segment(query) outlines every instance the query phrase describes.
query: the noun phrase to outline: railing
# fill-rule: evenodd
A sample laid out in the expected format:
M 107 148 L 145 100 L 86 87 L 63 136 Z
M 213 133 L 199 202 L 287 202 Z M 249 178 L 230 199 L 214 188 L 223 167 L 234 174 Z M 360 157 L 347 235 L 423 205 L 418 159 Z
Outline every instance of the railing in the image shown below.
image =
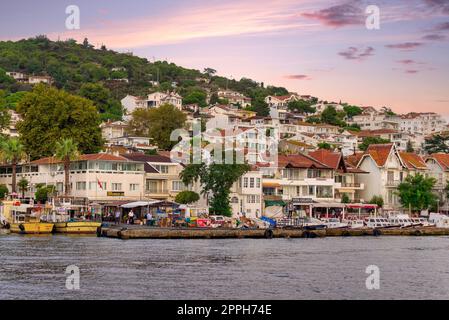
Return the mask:
M 148 189 L 147 188 L 146 193 L 151 194 L 168 194 L 169 192 L 169 190 L 167 189 Z
M 395 187 L 400 186 L 398 185 L 402 182 L 399 180 L 387 180 L 386 186 L 389 187 Z
M 346 188 L 360 188 L 361 186 L 361 184 L 359 183 L 341 183 L 341 187 Z

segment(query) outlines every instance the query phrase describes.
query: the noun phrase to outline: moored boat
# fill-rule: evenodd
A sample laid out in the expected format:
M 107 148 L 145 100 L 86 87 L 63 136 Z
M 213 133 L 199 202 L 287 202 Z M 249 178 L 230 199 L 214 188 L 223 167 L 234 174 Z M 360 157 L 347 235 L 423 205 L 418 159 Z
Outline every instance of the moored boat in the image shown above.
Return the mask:
M 39 211 L 33 212 L 31 211 L 34 209 L 32 205 L 20 204 L 11 208 L 12 219 L 12 223 L 10 223 L 10 229 L 11 233 L 26 234 L 48 234 L 52 233 L 54 228 L 54 224 L 50 222 L 45 222 L 40 220 L 40 215 Z
M 55 233 L 74 234 L 94 234 L 98 231 L 96 230 L 101 226 L 101 222 L 83 221 L 69 221 L 65 222 L 59 222 L 55 223 Z

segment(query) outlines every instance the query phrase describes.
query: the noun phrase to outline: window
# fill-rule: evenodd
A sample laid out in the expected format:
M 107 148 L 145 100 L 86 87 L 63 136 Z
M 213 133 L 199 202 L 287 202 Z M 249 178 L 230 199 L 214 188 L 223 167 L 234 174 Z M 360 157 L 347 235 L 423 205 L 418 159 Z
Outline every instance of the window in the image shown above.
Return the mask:
M 120 183 L 112 183 L 112 191 L 121 191 L 122 189 L 122 184 Z
M 172 181 L 172 191 L 182 191 L 186 189 L 186 188 L 182 181 Z
M 321 171 L 316 169 L 309 169 L 307 174 L 308 178 L 317 178 L 321 177 Z
M 262 179 L 258 178 L 256 180 L 256 188 L 260 188 L 261 186 L 261 180 Z
M 79 190 L 86 190 L 86 182 L 76 182 L 76 189 Z
M 254 179 L 255 178 L 250 178 L 250 188 L 254 188 L 254 181 L 255 183 Z
M 167 174 L 168 172 L 168 166 L 164 165 L 154 165 L 154 168 L 160 173 L 162 173 Z
M 246 176 L 244 179 L 244 188 L 248 188 L 248 179 Z
M 132 191 L 138 191 L 139 189 L 139 184 L 131 183 L 129 186 L 129 190 Z

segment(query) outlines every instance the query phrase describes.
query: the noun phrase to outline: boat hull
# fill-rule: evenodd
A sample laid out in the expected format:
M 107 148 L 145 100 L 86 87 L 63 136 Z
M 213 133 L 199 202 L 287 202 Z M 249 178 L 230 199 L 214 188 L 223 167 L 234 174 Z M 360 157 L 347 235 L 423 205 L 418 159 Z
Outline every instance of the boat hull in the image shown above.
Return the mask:
M 54 228 L 54 224 L 52 223 L 36 222 L 25 222 L 21 223 L 14 223 L 10 225 L 10 229 L 11 233 L 26 234 L 48 234 L 52 233 Z
M 101 223 L 99 222 L 86 222 L 80 221 L 82 222 L 70 222 L 56 223 L 55 226 L 55 233 L 74 234 L 96 234 L 97 230 L 101 225 Z

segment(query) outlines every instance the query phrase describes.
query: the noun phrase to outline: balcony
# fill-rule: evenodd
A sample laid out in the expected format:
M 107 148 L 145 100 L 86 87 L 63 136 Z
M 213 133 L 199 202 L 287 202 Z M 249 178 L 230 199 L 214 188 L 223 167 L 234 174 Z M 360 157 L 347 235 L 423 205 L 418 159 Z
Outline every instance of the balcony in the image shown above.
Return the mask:
M 400 180 L 387 180 L 386 185 L 386 187 L 398 187 L 401 182 Z
M 336 189 L 354 189 L 363 190 L 364 188 L 364 184 L 362 183 L 347 183 L 341 182 L 343 183 L 336 183 L 335 186 Z

